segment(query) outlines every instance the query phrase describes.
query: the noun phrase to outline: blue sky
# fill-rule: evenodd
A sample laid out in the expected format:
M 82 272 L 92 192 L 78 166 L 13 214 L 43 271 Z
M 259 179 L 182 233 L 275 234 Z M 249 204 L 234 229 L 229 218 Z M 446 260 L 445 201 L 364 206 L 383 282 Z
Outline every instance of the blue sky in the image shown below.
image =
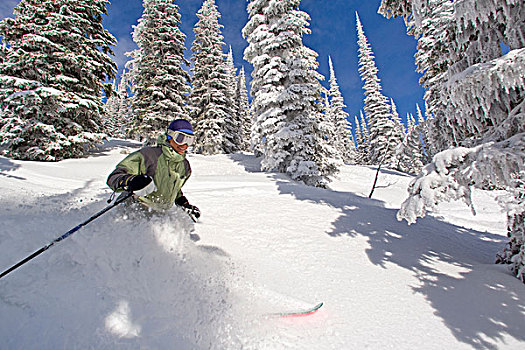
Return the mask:
M 318 53 L 319 71 L 329 80 L 328 56 L 332 57 L 337 79 L 352 121 L 363 107 L 364 96 L 358 70 L 357 38 L 354 12 L 358 12 L 367 37 L 372 47 L 378 68 L 384 95 L 393 98 L 403 119 L 407 113 L 416 114 L 416 102 L 423 108 L 423 88 L 418 84 L 419 76 L 415 71 L 414 57 L 416 42 L 413 37 L 407 35 L 402 19 L 387 19 L 376 13 L 381 0 L 302 0 L 300 8 L 311 16 L 310 28 L 313 33 L 304 37 L 304 43 Z M 127 58 L 124 53 L 137 47 L 131 39 L 132 25 L 136 24 L 142 13 L 142 0 L 112 0 L 108 8 L 108 16 L 104 19 L 105 26 L 120 42 L 114 49 L 116 61 L 121 71 Z M 223 34 L 226 45 L 225 50 L 232 46 L 236 68 L 244 67 L 250 80 L 251 65 L 243 60 L 243 52 L 247 44 L 240 33 L 247 20 L 246 0 L 215 0 L 222 17 L 219 22 L 224 26 Z M 176 0 L 182 16 L 182 30 L 187 35 L 186 48 L 190 47 L 193 40 L 193 28 L 197 20 L 196 13 L 202 4 L 202 0 Z M 12 16 L 12 10 L 19 0 L 0 0 L 0 17 Z M 324 81 L 323 85 L 328 86 L 328 81 Z

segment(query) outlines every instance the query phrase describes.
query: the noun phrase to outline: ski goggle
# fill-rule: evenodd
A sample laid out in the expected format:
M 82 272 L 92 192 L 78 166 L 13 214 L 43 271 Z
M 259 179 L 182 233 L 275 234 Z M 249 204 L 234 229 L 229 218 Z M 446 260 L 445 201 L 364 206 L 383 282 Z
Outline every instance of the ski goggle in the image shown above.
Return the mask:
M 194 135 L 192 135 L 183 131 L 176 131 L 169 129 L 167 131 L 167 135 L 168 139 L 173 139 L 176 144 L 181 145 L 187 144 L 186 145 L 190 146 L 193 144 L 194 140 Z

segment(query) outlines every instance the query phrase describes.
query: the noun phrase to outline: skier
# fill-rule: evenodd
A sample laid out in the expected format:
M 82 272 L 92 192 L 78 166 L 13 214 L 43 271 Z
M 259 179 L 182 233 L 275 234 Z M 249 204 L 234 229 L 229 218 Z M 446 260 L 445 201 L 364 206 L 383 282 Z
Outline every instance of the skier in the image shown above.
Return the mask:
M 200 217 L 200 210 L 195 206 L 190 204 L 186 197 L 182 193 L 181 189 L 192 173 L 189 162 L 186 158 L 186 151 L 192 144 L 194 140 L 193 126 L 186 119 L 177 119 L 170 123 L 166 133 L 157 137 L 157 147 L 145 147 L 129 155 L 118 164 L 107 180 L 108 187 L 117 192 L 127 191 L 134 193 L 133 200 L 149 210 L 162 211 L 169 209 L 175 204 L 185 209 L 196 218 Z

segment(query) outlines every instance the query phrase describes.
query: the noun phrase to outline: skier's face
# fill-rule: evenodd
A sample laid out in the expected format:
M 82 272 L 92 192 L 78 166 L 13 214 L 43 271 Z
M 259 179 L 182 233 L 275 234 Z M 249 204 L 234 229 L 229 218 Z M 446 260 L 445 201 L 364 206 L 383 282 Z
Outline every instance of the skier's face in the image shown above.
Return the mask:
M 169 140 L 170 145 L 178 154 L 182 155 L 187 151 L 188 147 L 188 145 L 186 144 L 178 145 L 172 138 L 170 139 Z

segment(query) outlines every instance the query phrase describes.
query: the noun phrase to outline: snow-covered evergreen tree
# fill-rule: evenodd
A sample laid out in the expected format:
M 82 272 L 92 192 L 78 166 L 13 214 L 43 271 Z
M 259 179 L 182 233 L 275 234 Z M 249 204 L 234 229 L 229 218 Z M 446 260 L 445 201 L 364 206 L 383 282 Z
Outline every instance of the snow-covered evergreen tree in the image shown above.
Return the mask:
M 285 77 L 282 71 L 283 63 L 283 58 L 277 56 L 280 52 L 278 42 L 274 43 L 271 48 L 267 44 L 270 39 L 276 42 L 277 36 L 272 30 L 269 23 L 272 13 L 268 14 L 268 9 L 272 0 L 251 0 L 247 7 L 249 19 L 242 32 L 248 43 L 244 53 L 244 58 L 253 65 L 252 79 L 250 92 L 252 97 L 252 109 L 254 121 L 251 134 L 251 144 L 256 156 L 264 156 L 267 135 L 276 133 L 279 126 L 283 124 L 284 117 L 276 97 L 284 88 L 280 82 Z
M 205 0 L 197 13 L 198 21 L 194 27 L 195 39 L 191 49 L 193 53 L 192 60 L 194 62 L 193 73 L 192 91 L 190 97 L 192 108 L 192 115 L 194 120 L 196 132 L 196 140 L 195 152 L 205 154 L 214 154 L 234 151 L 235 143 L 231 140 L 233 129 L 231 123 L 232 110 L 231 108 L 232 98 L 229 84 L 232 77 L 226 72 L 225 56 L 222 50 L 224 44 L 221 32 L 223 27 L 219 22 L 220 14 L 214 0 Z M 226 123 L 230 125 L 226 131 Z
M 453 24 L 453 2 L 446 0 L 431 0 L 426 7 L 420 9 L 421 16 L 414 16 L 414 23 L 412 27 L 413 34 L 418 39 L 418 49 L 415 56 L 415 60 L 418 70 L 422 75 L 420 81 L 425 90 L 425 99 L 427 103 L 427 114 L 443 115 L 447 102 L 446 95 L 443 95 L 441 87 L 445 84 L 449 76 L 447 71 L 453 62 L 450 58 L 448 44 L 455 35 Z M 462 126 L 456 123 L 441 123 L 430 130 L 428 144 L 437 150 L 428 149 L 430 156 L 449 147 L 458 145 L 457 141 L 464 138 Z M 437 132 L 440 128 L 440 132 L 432 133 L 433 129 Z M 420 22 L 421 17 L 426 19 Z M 418 125 L 423 125 L 421 120 Z M 448 132 L 443 132 L 445 127 Z
M 437 102 L 429 107 L 432 112 L 433 133 L 441 135 L 441 140 L 452 136 L 453 145 L 460 146 L 437 153 L 431 162 L 410 186 L 410 196 L 401 208 L 399 216 L 413 222 L 440 201 L 461 198 L 471 205 L 470 190 L 472 186 L 486 188 L 488 183 L 493 187 L 508 189 L 515 203 L 522 201 L 519 188 L 525 165 L 525 77 L 522 73 L 525 69 L 525 3 L 521 1 L 490 0 L 481 2 L 470 0 L 457 0 L 453 2 L 437 1 L 431 2 L 420 0 L 383 0 L 380 11 L 388 16 L 403 16 L 413 27 L 412 31 L 420 41 L 427 40 L 428 33 L 445 32 L 440 38 L 443 50 L 435 51 L 427 44 L 418 46 L 418 53 L 424 62 L 443 62 L 442 70 L 447 73 L 443 79 L 440 71 L 429 71 L 427 80 L 434 92 Z M 511 240 L 511 248 L 504 261 L 510 263 L 517 276 L 525 281 L 525 246 L 523 238 L 523 214 L 506 208 L 509 219 L 509 236 Z M 446 14 L 444 22 L 434 23 L 434 29 L 427 27 L 439 10 Z M 508 45 L 510 52 L 503 54 L 500 43 Z
M 361 78 L 364 82 L 365 102 L 364 110 L 369 124 L 369 159 L 372 164 L 390 164 L 394 158 L 394 149 L 397 144 L 401 142 L 401 137 L 396 132 L 396 127 L 391 118 L 390 109 L 388 105 L 386 97 L 381 93 L 381 85 L 378 76 L 378 70 L 375 64 L 373 53 L 364 32 L 359 16 L 356 11 L 356 24 L 358 36 L 359 56 L 359 70 Z
M 359 165 L 363 165 L 366 164 L 366 152 L 365 147 L 366 149 L 365 140 L 361 131 L 360 123 L 357 117 L 358 116 L 354 116 L 355 122 L 355 130 L 354 128 L 355 134 L 356 153 L 355 160 L 355 164 Z
M 1 44 L 0 42 L 0 64 L 2 64 L 4 62 L 5 58 L 7 55 L 7 48 L 6 44 L 2 42 Z
M 322 101 L 318 103 L 322 117 L 321 120 L 322 125 L 320 125 L 319 129 L 321 138 L 330 145 L 333 156 L 342 161 L 342 152 L 339 141 L 339 137 L 337 127 L 336 119 L 334 115 L 334 111 L 330 102 L 330 95 L 329 90 L 322 86 L 320 86 L 320 93 Z
M 240 128 L 239 132 L 240 136 L 240 150 L 245 151 L 249 151 L 251 147 L 250 138 L 251 140 L 252 119 L 248 93 L 246 86 L 246 81 L 244 67 L 242 67 L 239 73 L 236 84 L 235 98 L 234 98 L 237 102 L 238 109 L 237 113 L 240 121 Z
M 408 173 L 416 174 L 420 172 L 423 166 L 423 152 L 419 129 L 412 115 L 407 115 L 407 128 L 408 130 L 404 137 L 403 141 L 396 149 L 396 157 L 398 161 L 397 166 L 398 170 Z
M 519 175 L 514 181 L 509 188 L 509 195 L 504 197 L 500 198 L 500 203 L 506 209 L 508 220 L 507 224 L 510 239 L 506 247 L 498 254 L 496 263 L 510 264 L 512 272 L 525 283 L 525 266 L 523 263 L 525 260 L 525 171 L 521 171 Z
M 406 133 L 405 132 L 403 124 L 401 119 L 397 110 L 397 107 L 393 99 L 391 97 L 390 101 L 391 113 L 391 117 L 394 122 L 395 126 L 394 134 L 395 133 L 396 134 L 396 138 L 403 139 L 404 139 Z
M 327 173 L 327 177 L 337 172 L 339 166 L 343 164 L 343 156 L 341 148 L 340 150 L 341 143 L 338 144 L 339 140 L 336 119 L 333 112 L 334 112 L 329 102 L 319 103 L 315 106 L 320 110 L 314 110 L 313 116 L 318 121 L 315 129 L 316 133 L 314 143 L 317 148 L 317 152 L 318 157 L 316 162 L 321 170 L 321 175 L 325 170 Z M 322 180 L 318 184 L 312 183 L 311 184 L 323 187 L 328 181 Z M 328 91 L 324 88 L 320 86 L 320 94 L 323 93 L 328 97 Z
M 345 163 L 350 163 L 355 162 L 356 153 L 355 146 L 351 132 L 351 125 L 348 120 L 348 114 L 343 110 L 346 106 L 338 85 L 331 57 L 329 57 L 329 64 L 330 76 L 329 80 L 330 84 L 329 95 L 330 99 L 329 112 L 335 126 L 335 134 L 334 145 L 340 154 Z
M 422 149 L 421 154 L 421 160 L 424 164 L 428 164 L 432 161 L 432 157 L 437 153 L 432 143 L 431 132 L 430 128 L 432 127 L 431 120 L 425 119 L 421 110 L 418 103 L 416 105 L 416 111 L 418 116 L 417 131 L 419 134 L 420 139 L 422 143 L 421 145 Z
M 402 142 L 398 144 L 393 146 L 395 155 L 397 152 L 396 147 L 402 144 L 406 138 L 406 135 L 402 121 L 397 111 L 397 107 L 393 99 L 390 97 L 391 118 L 394 123 L 394 129 L 392 133 L 395 135 L 395 139 L 401 140 Z M 397 169 L 398 167 L 398 157 L 394 156 L 392 159 L 391 166 Z
M 239 112 L 239 104 L 236 98 L 237 76 L 231 46 L 226 57 L 225 68 L 225 72 L 227 80 L 227 95 L 229 102 L 229 111 L 230 109 L 229 117 L 225 120 L 225 124 L 224 128 L 225 132 L 224 138 L 225 142 L 224 148 L 226 153 L 233 153 L 239 151 L 241 148 L 242 138 L 241 140 L 242 134 L 241 130 L 242 126 L 241 116 Z
M 103 84 L 104 81 L 114 78 L 116 66 L 108 55 L 112 53 L 110 46 L 115 45 L 116 40 L 102 25 L 103 15 L 107 14 L 106 7 L 108 0 L 44 0 L 38 1 L 22 0 L 14 10 L 15 18 L 6 18 L 0 22 L 0 36 L 3 42 L 2 57 L 0 64 L 0 130 L 1 148 L 4 154 L 12 158 L 51 161 L 82 156 L 89 146 L 103 137 L 101 116 L 104 112 L 101 96 L 102 89 L 111 95 L 111 84 Z
M 130 82 L 126 80 L 126 75 L 123 75 L 122 77 L 117 91 L 119 98 L 118 116 L 121 137 L 126 137 L 129 133 L 128 131 L 130 127 L 131 123 L 131 111 L 130 100 L 128 91 L 130 90 Z
M 245 52 L 245 59 L 254 66 L 251 92 L 253 97 L 254 121 L 252 140 L 256 154 L 263 155 L 262 166 L 264 170 L 271 170 L 288 173 L 291 177 L 311 185 L 324 186 L 330 177 L 337 169 L 336 160 L 330 155 L 331 149 L 322 137 L 320 129 L 323 124 L 320 102 L 320 82 L 322 77 L 316 70 L 318 65 L 316 61 L 317 54 L 302 43 L 303 35 L 309 33 L 309 15 L 298 9 L 300 0 L 251 0 L 248 5 L 249 20 L 242 32 L 249 44 Z
M 359 153 L 361 154 L 361 163 L 357 163 L 364 165 L 370 164 L 370 136 L 367 123 L 363 112 L 361 109 L 360 114 L 359 121 L 358 125 L 360 129 L 360 133 L 362 138 L 362 142 L 358 144 L 357 148 Z
M 421 124 L 425 122 L 425 119 L 422 112 L 420 107 L 419 104 L 416 103 L 416 112 L 418 117 L 417 122 L 418 120 L 418 124 Z
M 119 83 L 117 87 L 114 86 L 114 92 L 107 100 L 105 105 L 106 113 L 104 120 L 104 124 L 107 134 L 112 137 L 122 138 L 126 137 L 127 131 L 129 127 L 129 117 L 130 113 L 129 108 L 129 100 L 127 90 L 128 85 L 125 72 L 123 72 Z
M 347 125 L 346 128 L 347 136 L 345 140 L 344 141 L 344 148 L 345 152 L 343 155 L 343 160 L 349 164 L 356 164 L 357 154 L 357 150 L 356 143 L 352 134 L 353 126 L 350 120 L 346 120 Z
M 115 117 L 118 113 L 119 100 L 117 92 L 116 79 L 115 79 L 112 90 L 114 92 L 108 97 L 104 106 L 105 111 L 104 116 L 102 119 L 102 123 L 105 132 L 108 136 L 112 137 L 116 137 L 117 129 L 117 125 Z
M 130 70 L 129 75 L 132 85 L 130 102 L 132 110 L 132 124 L 129 132 L 132 137 L 143 140 L 148 144 L 154 143 L 158 135 L 165 131 L 170 121 L 180 118 L 188 118 L 187 95 L 189 91 L 189 74 L 182 68 L 190 64 L 184 57 L 184 48 L 185 34 L 180 30 L 181 20 L 178 6 L 174 4 L 172 0 L 143 0 L 144 11 L 138 23 L 134 26 L 133 39 L 139 48 L 131 53 L 132 61 L 128 66 Z

